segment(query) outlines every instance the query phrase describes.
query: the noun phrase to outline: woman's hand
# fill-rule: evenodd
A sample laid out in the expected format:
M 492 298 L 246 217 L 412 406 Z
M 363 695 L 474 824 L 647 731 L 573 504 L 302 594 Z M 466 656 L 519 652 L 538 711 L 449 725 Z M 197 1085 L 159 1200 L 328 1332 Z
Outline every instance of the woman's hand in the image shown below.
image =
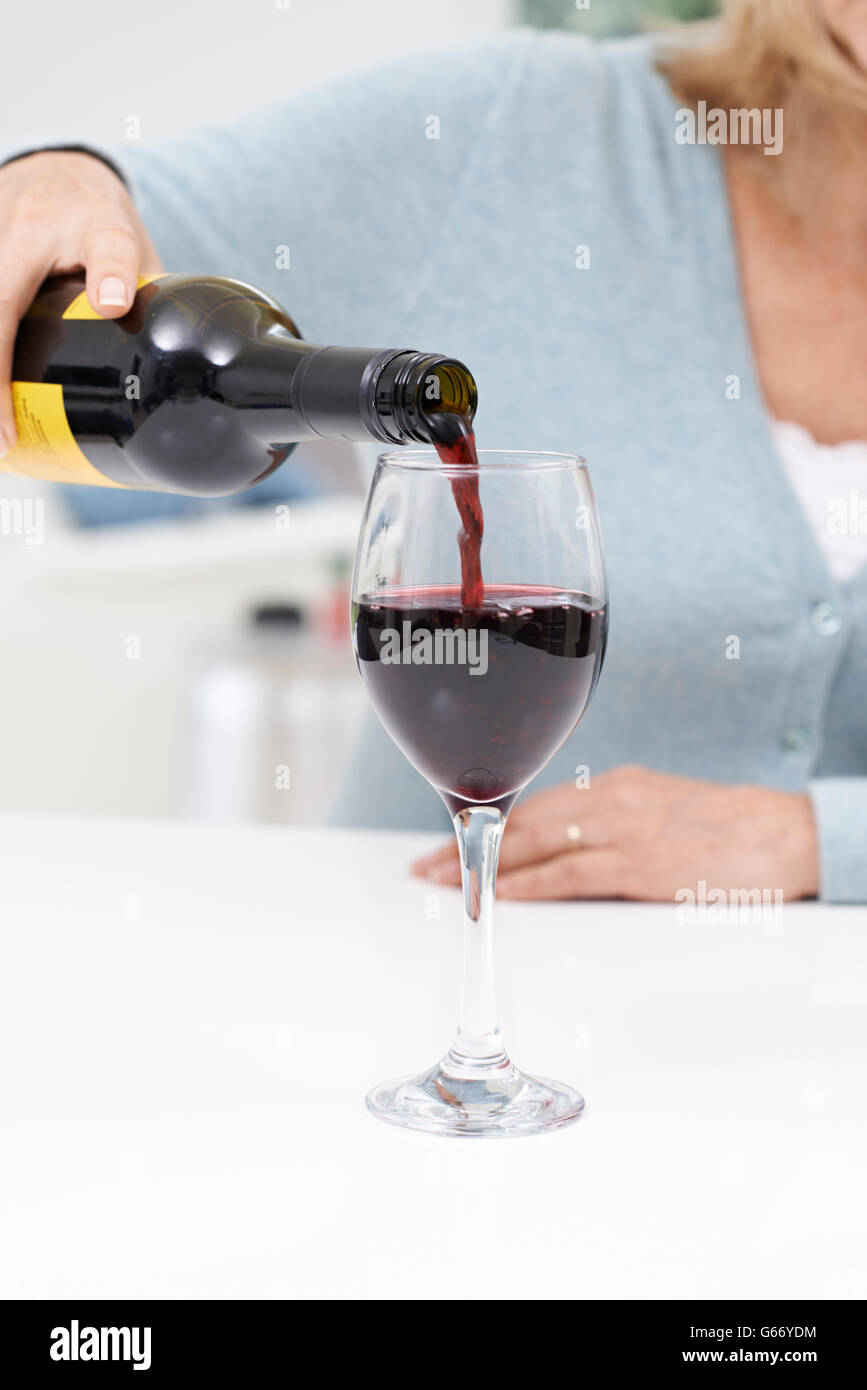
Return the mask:
M 497 897 L 520 899 L 616 898 L 669 901 L 683 888 L 695 892 L 702 879 L 709 889 L 780 890 L 786 900 L 815 896 L 819 887 L 818 844 L 809 796 L 781 792 L 757 786 L 732 786 L 660 773 L 637 766 L 622 766 L 595 777 L 587 790 L 564 784 L 529 797 L 511 812 L 503 842 Z M 456 847 L 450 845 L 414 863 L 413 872 L 447 885 L 461 882 Z
M 134 297 L 139 274 L 158 273 L 164 268 L 122 182 L 106 164 L 91 155 L 61 151 L 31 154 L 0 168 L 0 455 L 8 451 L 17 439 L 9 382 L 18 324 L 45 277 L 83 268 L 86 272 L 86 289 L 91 306 L 104 318 L 117 317 L 126 312 Z

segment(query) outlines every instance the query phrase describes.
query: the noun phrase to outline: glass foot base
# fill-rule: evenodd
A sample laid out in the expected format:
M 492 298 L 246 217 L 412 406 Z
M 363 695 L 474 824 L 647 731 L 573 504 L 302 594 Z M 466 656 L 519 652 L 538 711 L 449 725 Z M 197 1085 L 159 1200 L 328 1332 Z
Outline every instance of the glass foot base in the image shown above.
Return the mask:
M 486 1137 L 535 1134 L 562 1127 L 580 1118 L 586 1103 L 581 1095 L 570 1086 L 522 1073 L 507 1060 L 501 1066 L 455 1069 L 445 1060 L 424 1074 L 383 1083 L 369 1092 L 365 1101 L 372 1114 L 389 1123 L 433 1134 L 461 1137 Z

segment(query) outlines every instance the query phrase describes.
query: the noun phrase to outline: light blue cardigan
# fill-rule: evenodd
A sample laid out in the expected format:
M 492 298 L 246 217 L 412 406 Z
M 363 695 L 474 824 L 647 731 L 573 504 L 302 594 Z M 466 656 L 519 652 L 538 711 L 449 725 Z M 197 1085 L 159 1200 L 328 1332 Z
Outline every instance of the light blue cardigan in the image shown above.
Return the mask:
M 257 283 L 284 302 L 312 341 L 448 351 L 470 364 L 480 387 L 478 430 L 482 446 L 576 450 L 589 459 L 603 520 L 612 600 L 612 632 L 605 672 L 586 718 L 533 787 L 629 761 L 696 777 L 811 790 L 820 830 L 822 895 L 832 901 L 867 901 L 867 566 L 846 586 L 835 582 L 774 451 L 748 337 L 719 150 L 675 142 L 675 100 L 654 70 L 646 39 L 600 45 L 564 35 L 518 32 L 479 47 L 404 60 L 284 101 L 227 126 L 159 144 L 110 151 L 132 181 L 141 210 L 169 269 L 230 274 Z M 440 802 L 372 718 L 337 809 L 338 822 L 354 825 L 439 827 L 447 824 Z M 279 246 L 289 246 L 291 269 L 274 268 Z M 727 659 L 727 639 L 739 637 L 740 659 Z M 577 247 L 589 247 L 589 268 L 576 268 Z

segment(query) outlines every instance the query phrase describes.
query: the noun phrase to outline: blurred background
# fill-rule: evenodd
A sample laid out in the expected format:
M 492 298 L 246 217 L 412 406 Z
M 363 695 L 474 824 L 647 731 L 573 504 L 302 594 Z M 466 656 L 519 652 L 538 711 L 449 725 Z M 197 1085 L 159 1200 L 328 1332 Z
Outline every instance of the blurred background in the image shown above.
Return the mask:
M 367 706 L 348 643 L 348 579 L 365 484 L 375 449 L 301 445 L 276 476 L 244 497 L 214 502 L 28 483 L 0 475 L 0 811 L 74 812 L 313 824 L 323 819 Z M 7 152 L 48 142 L 118 143 L 130 114 L 139 117 L 142 142 L 246 111 L 277 95 L 402 52 L 472 41 L 518 24 L 560 27 L 594 36 L 619 35 L 667 18 L 699 19 L 714 12 L 713 0 L 441 0 L 393 0 L 155 0 L 138 8 L 104 0 L 47 0 L 3 16 L 6 62 L 0 92 L 0 149 Z

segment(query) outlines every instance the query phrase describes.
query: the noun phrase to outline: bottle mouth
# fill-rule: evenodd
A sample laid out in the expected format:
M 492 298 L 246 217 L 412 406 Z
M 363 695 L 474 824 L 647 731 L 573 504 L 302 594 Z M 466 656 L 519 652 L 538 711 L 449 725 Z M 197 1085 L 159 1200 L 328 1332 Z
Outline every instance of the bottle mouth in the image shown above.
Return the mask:
M 464 364 L 453 358 L 410 351 L 391 354 L 369 382 L 371 413 L 378 427 L 376 434 L 385 442 L 400 444 L 408 440 L 430 444 L 432 435 L 429 419 L 432 414 L 452 413 L 470 421 L 474 418 L 478 397 L 476 385 L 471 374 Z

